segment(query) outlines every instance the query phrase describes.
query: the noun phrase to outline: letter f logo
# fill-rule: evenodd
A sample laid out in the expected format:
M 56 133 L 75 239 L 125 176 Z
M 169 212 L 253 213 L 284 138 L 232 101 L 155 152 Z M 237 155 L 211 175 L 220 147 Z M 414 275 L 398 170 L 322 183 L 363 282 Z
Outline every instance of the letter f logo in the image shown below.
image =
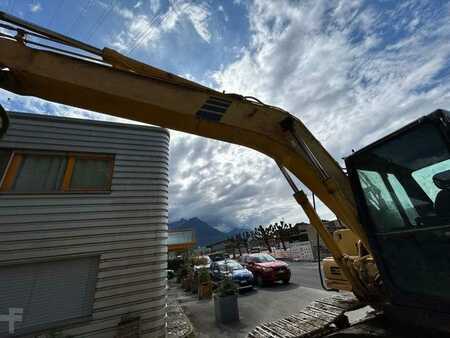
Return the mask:
M 14 334 L 15 330 L 15 323 L 18 322 L 22 322 L 23 308 L 9 308 L 9 314 L 5 315 L 0 315 L 0 322 L 8 322 L 8 333 L 10 334 Z

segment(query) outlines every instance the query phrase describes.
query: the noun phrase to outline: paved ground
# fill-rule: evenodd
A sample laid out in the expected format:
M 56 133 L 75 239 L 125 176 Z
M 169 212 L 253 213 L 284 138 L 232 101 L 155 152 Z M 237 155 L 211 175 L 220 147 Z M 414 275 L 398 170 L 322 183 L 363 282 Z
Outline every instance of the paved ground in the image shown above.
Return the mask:
M 215 324 L 213 303 L 211 299 L 202 301 L 194 300 L 189 296 L 184 299 L 182 306 L 193 325 L 196 332 L 197 337 L 201 338 L 212 337 L 246 337 L 247 333 L 260 323 L 274 320 L 282 318 L 299 311 L 315 299 L 328 295 L 329 293 L 321 289 L 316 263 L 295 262 L 290 264 L 292 274 L 291 283 L 287 285 L 278 284 L 273 286 L 260 288 L 253 291 L 242 293 L 239 298 L 240 323 L 219 326 Z
M 317 262 L 290 262 L 289 264 L 292 274 L 292 280 L 300 285 L 300 286 L 305 287 L 318 289 L 322 289 L 318 272 Z

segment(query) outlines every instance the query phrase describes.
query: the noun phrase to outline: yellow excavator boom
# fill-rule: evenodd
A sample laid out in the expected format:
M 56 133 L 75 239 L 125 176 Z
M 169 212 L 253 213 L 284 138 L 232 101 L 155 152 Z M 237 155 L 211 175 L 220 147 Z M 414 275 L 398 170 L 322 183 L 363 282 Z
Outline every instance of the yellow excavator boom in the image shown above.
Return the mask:
M 46 33 L 63 45 L 68 41 L 71 48 L 78 43 L 80 48 L 101 57 L 99 61 L 38 48 L 31 48 L 25 39 L 26 34 L 19 34 L 14 39 L 0 36 L 0 87 L 20 95 L 32 96 L 80 108 L 202 136 L 248 147 L 267 155 L 292 173 L 322 201 L 344 223 L 360 238 L 365 246 L 369 248 L 365 232 L 358 221 L 355 204 L 348 179 L 338 164 L 298 118 L 281 109 L 250 100 L 240 95 L 223 93 L 209 88 L 131 59 L 107 48 L 87 50 L 87 45 L 40 28 L 39 35 Z M 304 195 L 298 193 L 296 198 L 302 205 L 311 221 L 316 227 L 338 263 L 342 261 L 342 255 L 332 237 L 323 227 L 319 218 Z M 357 290 L 359 283 L 344 266 L 344 272 Z M 16 24 L 20 19 L 0 13 L 0 18 Z M 26 28 L 36 31 L 36 26 L 29 24 Z

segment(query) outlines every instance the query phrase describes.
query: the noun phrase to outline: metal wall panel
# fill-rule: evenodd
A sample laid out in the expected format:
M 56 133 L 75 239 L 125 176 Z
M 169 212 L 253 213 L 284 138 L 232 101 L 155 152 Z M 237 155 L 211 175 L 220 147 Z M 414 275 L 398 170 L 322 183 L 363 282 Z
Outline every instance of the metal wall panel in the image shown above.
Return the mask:
M 111 154 L 115 156 L 111 193 L 19 194 L 0 193 L 0 265 L 10 265 L 96 255 L 100 256 L 93 308 L 92 320 L 83 323 L 60 328 L 64 334 L 77 336 L 102 337 L 111 337 L 115 335 L 115 328 L 123 316 L 140 316 L 143 320 L 142 327 L 146 336 L 163 336 L 165 324 L 166 271 L 168 198 L 168 155 L 169 135 L 166 130 L 158 128 L 15 113 L 10 113 L 11 125 L 6 136 L 0 142 L 0 148 L 25 149 Z

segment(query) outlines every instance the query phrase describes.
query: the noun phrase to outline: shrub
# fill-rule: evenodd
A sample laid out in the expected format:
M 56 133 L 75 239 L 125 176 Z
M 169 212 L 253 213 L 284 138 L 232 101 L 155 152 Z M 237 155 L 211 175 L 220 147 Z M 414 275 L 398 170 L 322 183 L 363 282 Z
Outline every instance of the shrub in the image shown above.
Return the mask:
M 204 268 L 200 268 L 198 272 L 198 276 L 199 284 L 209 283 L 211 281 L 211 277 L 209 272 L 208 269 Z
M 189 264 L 185 262 L 185 263 L 181 265 L 177 271 L 177 279 L 180 281 L 188 275 L 191 270 L 191 268 Z
M 231 295 L 235 295 L 238 293 L 238 289 L 234 282 L 230 279 L 231 278 L 226 277 L 221 282 L 216 292 L 220 297 L 223 297 Z

